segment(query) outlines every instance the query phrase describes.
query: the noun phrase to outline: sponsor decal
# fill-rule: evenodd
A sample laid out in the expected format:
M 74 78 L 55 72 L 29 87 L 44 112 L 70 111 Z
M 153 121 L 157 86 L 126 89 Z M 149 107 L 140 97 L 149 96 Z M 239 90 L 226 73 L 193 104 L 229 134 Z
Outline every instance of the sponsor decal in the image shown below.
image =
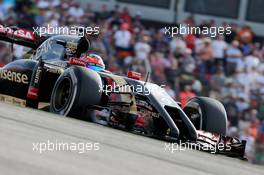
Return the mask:
M 86 61 L 78 59 L 78 58 L 71 57 L 69 60 L 69 63 L 72 65 L 86 66 L 87 62 L 86 64 Z
M 11 103 L 12 104 L 24 107 L 26 106 L 26 100 L 21 99 L 14 97 L 6 95 L 0 94 L 0 101 L 7 103 Z
M 29 30 L 21 29 L 13 30 L 13 29 L 9 27 L 5 27 L 2 25 L 0 25 L 0 33 L 3 33 L 8 35 L 12 35 L 23 38 L 30 40 L 34 40 L 34 34 L 33 32 Z
M 61 74 L 65 71 L 62 69 L 60 69 L 48 67 L 46 70 L 48 72 L 56 74 Z
M 42 71 L 40 67 L 38 67 L 34 81 L 35 84 L 39 84 L 40 79 Z
M 52 62 L 53 65 L 60 67 L 66 67 L 67 66 L 67 62 L 61 61 L 57 62 Z
M 8 70 L 0 70 L 0 78 L 6 80 L 18 83 L 28 84 L 29 83 L 29 79 L 27 75 L 25 74 L 23 74 L 21 73 Z

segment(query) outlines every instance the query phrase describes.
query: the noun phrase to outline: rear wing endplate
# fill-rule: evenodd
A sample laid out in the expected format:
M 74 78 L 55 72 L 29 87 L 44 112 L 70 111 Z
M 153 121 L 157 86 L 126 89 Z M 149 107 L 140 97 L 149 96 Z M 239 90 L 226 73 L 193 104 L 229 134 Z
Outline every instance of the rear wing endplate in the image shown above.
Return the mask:
M 29 47 L 33 49 L 37 49 L 37 48 L 43 40 L 43 38 L 40 38 L 37 34 L 30 30 L 25 29 L 16 27 L 5 27 L 4 25 L 0 24 L 0 40 L 8 42 L 13 43 L 24 46 Z

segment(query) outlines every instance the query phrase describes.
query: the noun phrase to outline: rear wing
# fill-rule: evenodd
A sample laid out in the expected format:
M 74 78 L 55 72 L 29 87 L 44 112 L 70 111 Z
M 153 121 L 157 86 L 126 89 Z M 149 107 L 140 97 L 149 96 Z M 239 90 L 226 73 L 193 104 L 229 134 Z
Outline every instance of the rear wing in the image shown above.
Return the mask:
M 46 39 L 43 37 L 38 36 L 36 32 L 35 34 L 33 31 L 21 28 L 15 27 L 6 27 L 1 24 L 0 25 L 0 40 L 8 42 L 13 43 L 24 46 L 29 47 L 33 49 L 37 49 L 40 44 Z

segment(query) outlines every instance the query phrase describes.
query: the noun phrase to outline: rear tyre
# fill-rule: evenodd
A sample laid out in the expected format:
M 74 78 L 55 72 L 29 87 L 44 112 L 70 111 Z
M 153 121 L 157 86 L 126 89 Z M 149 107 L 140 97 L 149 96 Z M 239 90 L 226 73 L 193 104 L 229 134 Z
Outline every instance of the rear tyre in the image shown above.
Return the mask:
M 195 97 L 191 99 L 190 99 L 186 106 L 184 107 L 184 111 L 193 123 L 195 125 L 196 129 L 225 135 L 227 131 L 227 117 L 225 109 L 222 103 L 214 99 L 206 97 Z
M 102 95 L 102 93 L 100 90 L 102 86 L 102 81 L 98 73 L 92 70 L 86 68 L 75 66 L 77 67 L 70 67 L 60 76 L 55 84 L 51 97 L 50 106 L 50 110 L 51 112 L 66 116 L 69 116 L 82 119 L 85 116 L 84 113 L 89 106 L 96 105 L 100 104 Z

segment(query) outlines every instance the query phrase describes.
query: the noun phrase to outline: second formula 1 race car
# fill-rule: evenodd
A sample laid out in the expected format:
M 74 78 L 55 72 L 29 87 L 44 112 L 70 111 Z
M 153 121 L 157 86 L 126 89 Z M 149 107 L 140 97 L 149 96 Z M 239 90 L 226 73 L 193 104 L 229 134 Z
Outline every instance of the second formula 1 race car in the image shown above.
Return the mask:
M 61 115 L 68 116 L 105 125 L 156 138 L 175 142 L 182 141 L 188 143 L 194 143 L 201 146 L 201 150 L 211 151 L 207 148 L 216 147 L 221 144 L 223 149 L 216 149 L 217 153 L 243 158 L 245 149 L 245 141 L 241 141 L 237 139 L 226 136 L 227 128 L 227 119 L 226 112 L 222 104 L 216 100 L 206 97 L 196 97 L 191 99 L 183 109 L 179 102 L 175 101 L 167 94 L 163 88 L 153 83 L 140 80 L 140 74 L 133 72 L 129 72 L 127 77 L 115 75 L 105 70 L 99 71 L 95 71 L 87 68 L 87 60 L 82 58 L 82 55 L 88 51 L 90 45 L 89 41 L 84 37 L 65 35 L 61 35 L 40 37 L 36 34 L 26 30 L 20 29 L 16 29 L 0 26 L 0 38 L 1 40 L 20 45 L 30 47 L 31 59 L 21 59 L 11 62 L 0 69 L 0 99 L 5 101 L 10 100 L 16 103 L 21 103 L 28 107 L 36 108 L 40 108 L 40 103 L 48 103 L 47 111 Z

